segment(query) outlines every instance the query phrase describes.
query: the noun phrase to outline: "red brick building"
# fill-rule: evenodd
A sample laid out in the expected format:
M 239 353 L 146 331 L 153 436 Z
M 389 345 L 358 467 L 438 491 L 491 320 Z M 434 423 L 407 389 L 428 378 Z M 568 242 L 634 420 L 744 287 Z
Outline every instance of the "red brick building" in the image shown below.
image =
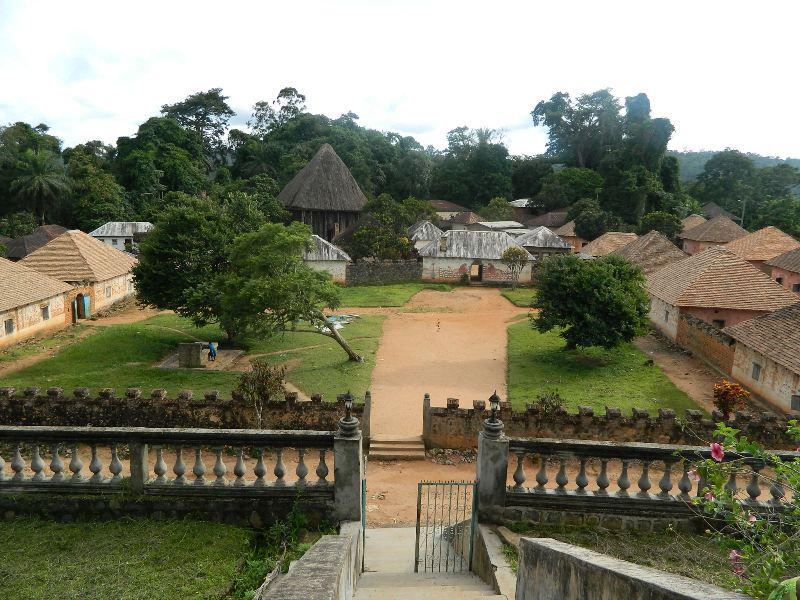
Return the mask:
M 720 215 L 686 230 L 677 236 L 683 240 L 683 251 L 690 255 L 698 253 L 712 246 L 726 244 L 747 235 L 748 232 L 724 215 Z
M 800 248 L 800 242 L 776 227 L 768 226 L 728 243 L 725 247 L 753 265 L 771 275 L 771 267 L 764 264 L 768 261 L 789 251 Z
M 581 252 L 583 247 L 588 242 L 576 234 L 575 229 L 575 221 L 572 220 L 553 230 L 555 234 L 560 236 L 565 241 L 572 246 L 574 252 Z
M 765 263 L 771 270 L 771 276 L 780 284 L 787 289 L 799 295 L 800 295 L 800 248 L 785 253 L 770 260 Z

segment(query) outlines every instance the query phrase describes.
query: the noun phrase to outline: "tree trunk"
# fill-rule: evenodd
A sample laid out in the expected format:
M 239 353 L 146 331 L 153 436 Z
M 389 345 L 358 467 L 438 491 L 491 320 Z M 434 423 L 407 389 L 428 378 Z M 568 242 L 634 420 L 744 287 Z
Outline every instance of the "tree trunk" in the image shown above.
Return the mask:
M 336 329 L 333 323 L 328 320 L 323 313 L 319 312 L 319 316 L 330 332 L 330 336 L 337 342 L 348 355 L 350 361 L 363 362 L 363 358 L 355 352 L 343 337 L 339 333 Z

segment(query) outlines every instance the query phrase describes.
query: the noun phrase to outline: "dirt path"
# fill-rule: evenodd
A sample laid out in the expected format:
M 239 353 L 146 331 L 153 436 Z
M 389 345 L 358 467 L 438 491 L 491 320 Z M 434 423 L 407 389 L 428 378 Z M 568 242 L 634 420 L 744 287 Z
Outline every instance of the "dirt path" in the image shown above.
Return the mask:
M 372 436 L 413 437 L 422 434 L 422 404 L 424 393 L 430 393 L 433 406 L 446 406 L 447 397 L 459 397 L 466 406 L 474 399 L 486 399 L 495 389 L 505 398 L 507 322 L 528 311 L 514 306 L 493 289 L 485 288 L 458 288 L 448 293 L 426 290 L 417 294 L 403 308 L 385 312 L 389 315 L 384 324 L 371 384 L 373 403 L 371 419 Z

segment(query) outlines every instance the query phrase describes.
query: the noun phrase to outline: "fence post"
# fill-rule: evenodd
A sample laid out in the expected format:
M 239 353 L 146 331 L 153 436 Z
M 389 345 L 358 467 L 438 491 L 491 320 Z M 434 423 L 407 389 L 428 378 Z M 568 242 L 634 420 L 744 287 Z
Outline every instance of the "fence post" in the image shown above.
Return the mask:
M 509 442 L 503 433 L 504 427 L 503 423 L 496 415 L 499 405 L 499 398 L 495 392 L 490 399 L 491 413 L 489 418 L 484 420 L 483 429 L 478 436 L 477 471 L 476 475 L 478 498 L 477 506 L 479 517 L 491 514 L 493 507 L 501 507 L 505 506 L 507 472 L 508 466 Z
M 423 441 L 426 449 L 428 449 L 431 435 L 430 408 L 431 410 L 431 399 L 429 393 L 425 393 L 423 401 Z
M 148 479 L 149 471 L 149 466 L 148 447 L 146 443 L 134 442 L 129 444 L 130 456 L 130 468 L 131 490 L 134 494 L 139 495 L 144 494 L 145 485 Z
M 348 393 L 345 400 L 346 416 L 339 420 L 338 429 L 334 437 L 334 475 L 335 513 L 339 521 L 361 521 L 361 482 L 363 475 L 362 435 L 359 429 L 359 421 L 351 415 L 352 405 L 352 396 Z
M 365 439 L 370 440 L 370 429 L 372 401 L 371 393 L 368 389 L 365 393 L 362 430 L 362 434 Z

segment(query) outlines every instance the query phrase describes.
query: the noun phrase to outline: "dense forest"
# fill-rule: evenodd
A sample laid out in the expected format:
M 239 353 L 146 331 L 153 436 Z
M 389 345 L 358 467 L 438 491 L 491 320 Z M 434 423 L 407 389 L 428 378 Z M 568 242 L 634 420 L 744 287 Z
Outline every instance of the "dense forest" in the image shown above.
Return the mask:
M 284 88 L 274 100 L 255 103 L 246 131 L 228 127 L 234 113 L 221 89 L 215 88 L 167 105 L 140 125 L 133 135 L 120 137 L 114 146 L 91 140 L 67 149 L 46 124 L 15 123 L 0 127 L 0 234 L 12 237 L 27 233 L 42 223 L 58 223 L 89 231 L 110 220 L 156 220 L 167 210 L 197 196 L 247 220 L 283 221 L 288 217 L 276 200 L 277 193 L 325 142 L 332 144 L 366 194 L 385 212 L 405 210 L 401 201 L 411 198 L 442 198 L 488 214 L 500 204 L 495 199 L 530 198 L 529 205 L 537 214 L 559 208 L 567 209 L 587 240 L 610 229 L 635 230 L 660 224 L 673 229 L 676 221 L 711 200 L 743 217 L 748 229 L 771 223 L 800 236 L 800 203 L 790 190 L 800 182 L 797 164 L 764 162 L 731 149 L 710 155 L 667 152 L 667 147 L 674 129 L 668 118 L 651 116 L 649 99 L 644 93 L 621 100 L 606 89 L 576 97 L 560 92 L 534 105 L 530 123 L 548 129 L 547 151 L 538 156 L 511 156 L 498 131 L 462 126 L 449 131 L 446 149 L 424 147 L 412 137 L 365 128 L 353 112 L 334 118 L 307 112 L 305 96 L 294 88 Z M 681 167 L 694 169 L 692 178 L 681 172 Z M 699 173 L 694 165 L 703 160 Z
M 667 154 L 678 158 L 680 170 L 680 177 L 683 182 L 694 182 L 702 172 L 707 161 L 719 152 L 717 151 L 678 151 L 668 150 Z M 774 167 L 782 163 L 786 163 L 796 168 L 800 168 L 800 158 L 788 158 L 784 159 L 777 157 L 764 156 L 753 153 L 745 153 L 745 156 L 751 160 L 756 168 Z

